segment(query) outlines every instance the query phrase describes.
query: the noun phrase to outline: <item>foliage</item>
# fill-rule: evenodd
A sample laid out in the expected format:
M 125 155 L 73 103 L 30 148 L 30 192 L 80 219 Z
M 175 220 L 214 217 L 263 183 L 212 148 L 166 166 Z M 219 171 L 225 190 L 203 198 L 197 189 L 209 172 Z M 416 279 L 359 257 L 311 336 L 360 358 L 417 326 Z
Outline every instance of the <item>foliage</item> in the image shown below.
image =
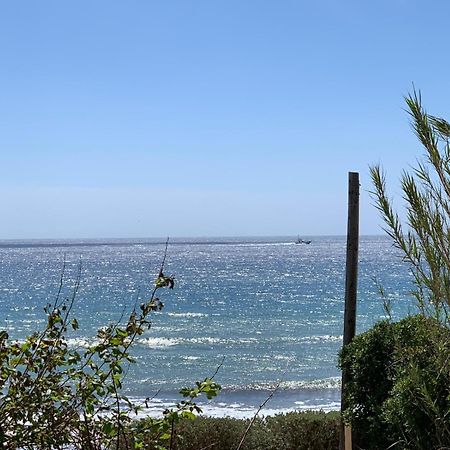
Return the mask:
M 395 246 L 401 250 L 404 260 L 409 264 L 415 285 L 414 295 L 423 316 L 436 319 L 442 326 L 432 320 L 420 322 L 419 318 L 395 325 L 386 323 L 379 324 L 372 332 L 358 339 L 352 350 L 343 349 L 341 364 L 353 367 L 353 391 L 348 394 L 351 407 L 346 416 L 356 427 L 361 426 L 363 434 L 378 440 L 384 435 L 396 436 L 398 448 L 441 448 L 450 445 L 450 334 L 450 131 L 450 125 L 446 120 L 428 114 L 423 108 L 420 93 L 414 92 L 405 99 L 414 131 L 425 151 L 424 157 L 409 171 L 403 171 L 401 184 L 406 213 L 406 222 L 401 220 L 387 194 L 385 175 L 379 166 L 371 166 L 371 175 L 374 188 L 375 205 L 381 213 L 387 234 L 391 237 Z M 364 402 L 365 390 L 371 393 Z M 369 388 L 369 380 L 376 388 Z
M 179 425 L 182 420 L 186 420 L 191 421 L 197 418 L 197 414 L 202 413 L 202 409 L 193 400 L 203 393 L 209 400 L 218 395 L 221 387 L 210 378 L 206 378 L 203 382 L 196 382 L 196 388 L 185 388 L 181 389 L 180 394 L 186 399 L 178 402 L 175 408 L 165 410 L 162 418 L 156 418 L 148 417 L 147 419 L 133 422 L 127 427 L 126 434 L 128 440 L 134 443 L 134 448 L 143 448 L 147 449 L 151 448 L 157 450 L 165 449 L 168 443 L 171 449 L 174 448 L 176 440 L 183 440 L 184 436 L 179 430 L 175 434 L 175 427 Z
M 405 259 L 410 265 L 416 286 L 415 295 L 423 313 L 440 319 L 450 326 L 450 168 L 450 125 L 446 120 L 427 114 L 422 106 L 420 94 L 415 92 L 406 98 L 406 100 L 414 131 L 425 150 L 424 160 L 418 161 L 416 167 L 409 171 L 404 171 L 401 180 L 407 220 L 406 228 L 395 211 L 386 191 L 385 175 L 378 165 L 371 167 L 371 175 L 374 187 L 375 204 L 381 213 L 385 224 L 385 230 L 392 239 L 395 246 L 401 249 Z
M 174 278 L 163 273 L 166 252 L 149 299 L 139 306 L 135 305 L 128 317 L 98 330 L 96 340 L 84 351 L 68 347 L 67 339 L 69 332 L 78 328 L 78 322 L 71 314 L 80 284 L 81 266 L 71 296 L 63 298 L 61 294 L 64 281 L 64 268 L 61 277 L 60 288 L 54 303 L 46 305 L 47 322 L 44 329 L 27 337 L 24 342 L 11 341 L 6 331 L 0 331 L 0 447 L 7 449 L 40 449 L 63 448 L 95 450 L 99 449 L 118 448 L 120 444 L 126 448 L 141 448 L 149 432 L 135 426 L 131 416 L 141 408 L 121 393 L 125 364 L 134 363 L 130 350 L 138 337 L 151 327 L 150 313 L 162 310 L 163 304 L 157 295 L 162 288 L 174 289 Z M 205 379 L 192 389 L 184 388 L 181 392 L 184 398 L 175 408 L 165 411 L 163 417 L 149 422 L 155 448 L 162 449 L 171 446 L 176 434 L 176 425 L 182 419 L 193 419 L 201 410 L 195 403 L 195 398 L 203 393 L 210 399 L 219 392 L 220 386 L 211 379 Z M 130 426 L 135 427 L 132 441 L 127 431 Z
M 362 448 L 373 449 L 387 448 L 393 444 L 394 448 L 438 449 L 450 446 L 450 330 L 434 319 L 420 315 L 408 317 L 396 323 L 385 321 L 380 322 L 367 332 L 357 336 L 351 343 L 344 347 L 340 355 L 340 367 L 348 370 L 350 379 L 345 392 L 348 408 L 344 413 L 344 418 L 351 423 L 357 434 L 357 442 Z
M 309 412 L 281 414 L 263 419 L 256 419 L 251 428 L 242 447 L 243 450 L 336 450 L 339 444 L 339 413 Z M 229 450 L 236 449 L 251 419 L 215 418 L 200 417 L 195 421 L 184 420 L 180 422 L 180 430 L 174 443 L 173 450 L 197 450 L 201 449 L 216 450 Z M 145 449 L 152 450 L 156 448 L 146 443 Z M 146 427 L 149 419 L 145 419 L 142 426 Z
M 355 337 L 351 343 L 345 346 L 341 352 L 339 362 L 341 369 L 347 369 L 350 381 L 346 384 L 345 395 L 345 402 L 349 409 L 344 412 L 344 419 L 352 424 L 353 428 L 361 435 L 366 444 L 371 441 L 373 448 L 387 448 L 385 440 L 392 433 L 385 430 L 391 426 L 383 420 L 382 410 L 385 401 L 388 397 L 393 384 L 392 364 L 392 357 L 395 339 L 393 328 L 387 320 L 379 323 L 369 331 Z

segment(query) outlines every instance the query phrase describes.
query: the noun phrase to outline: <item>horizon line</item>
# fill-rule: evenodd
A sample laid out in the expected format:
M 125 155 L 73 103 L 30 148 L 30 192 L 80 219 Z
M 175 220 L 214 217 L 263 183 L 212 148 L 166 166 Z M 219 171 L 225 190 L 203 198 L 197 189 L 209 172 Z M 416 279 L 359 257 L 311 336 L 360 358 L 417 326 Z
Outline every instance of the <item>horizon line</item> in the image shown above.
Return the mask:
M 137 237 L 68 237 L 24 237 L 0 238 L 0 242 L 25 241 L 104 241 L 108 240 L 115 241 L 127 241 L 125 240 L 136 241 L 159 240 L 164 243 L 168 240 L 174 240 L 178 241 L 182 239 L 186 240 L 203 239 L 262 239 L 266 238 L 271 239 L 281 238 L 289 239 L 299 237 L 297 236 L 312 238 L 335 237 L 345 237 L 346 234 L 297 234 L 263 235 L 207 235 L 185 236 L 180 235 L 176 236 L 157 236 L 145 237 L 141 236 Z M 365 233 L 360 235 L 360 237 L 378 237 L 387 236 L 383 233 L 375 234 Z

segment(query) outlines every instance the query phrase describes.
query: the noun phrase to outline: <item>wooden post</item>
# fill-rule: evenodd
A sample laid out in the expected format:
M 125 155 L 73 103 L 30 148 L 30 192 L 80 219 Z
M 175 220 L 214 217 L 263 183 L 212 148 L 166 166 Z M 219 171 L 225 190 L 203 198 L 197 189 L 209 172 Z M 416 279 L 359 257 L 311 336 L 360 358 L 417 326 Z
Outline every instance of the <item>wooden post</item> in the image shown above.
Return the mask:
M 359 173 L 349 171 L 348 210 L 347 241 L 346 266 L 345 293 L 344 327 L 343 336 L 343 346 L 347 345 L 352 340 L 355 335 L 356 327 L 356 311 L 357 289 L 358 267 L 359 226 Z M 340 450 L 352 450 L 352 441 L 351 428 L 345 426 L 341 420 L 340 446 Z M 341 400 L 341 413 L 346 407 L 344 396 L 344 392 L 350 375 L 343 369 L 342 377 Z

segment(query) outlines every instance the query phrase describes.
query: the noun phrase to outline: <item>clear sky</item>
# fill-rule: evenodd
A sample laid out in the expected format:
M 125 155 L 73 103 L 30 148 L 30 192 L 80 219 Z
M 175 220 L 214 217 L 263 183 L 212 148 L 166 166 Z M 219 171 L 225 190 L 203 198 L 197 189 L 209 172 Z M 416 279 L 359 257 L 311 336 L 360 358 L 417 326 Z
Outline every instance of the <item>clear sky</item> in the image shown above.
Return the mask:
M 380 234 L 380 221 L 366 191 L 371 190 L 367 165 L 381 161 L 393 181 L 421 154 L 404 111 L 403 97 L 414 85 L 421 90 L 426 108 L 435 115 L 450 116 L 450 65 L 448 57 L 450 6 L 449 1 L 389 0 L 370 1 L 208 0 L 140 0 L 14 1 L 0 0 L 0 144 L 1 166 L 0 189 L 0 238 L 51 238 L 193 236 L 346 234 L 347 171 L 361 172 L 361 233 Z M 399 195 L 398 183 L 392 182 L 392 195 Z

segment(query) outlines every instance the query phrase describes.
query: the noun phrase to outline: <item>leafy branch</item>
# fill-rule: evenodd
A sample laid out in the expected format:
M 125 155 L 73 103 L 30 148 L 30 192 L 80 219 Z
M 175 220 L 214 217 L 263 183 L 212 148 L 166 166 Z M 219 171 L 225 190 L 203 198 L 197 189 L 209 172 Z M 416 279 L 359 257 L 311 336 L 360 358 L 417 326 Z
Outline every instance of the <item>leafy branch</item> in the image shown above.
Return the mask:
M 420 93 L 415 91 L 405 99 L 414 131 L 425 150 L 425 155 L 410 172 L 404 171 L 401 178 L 401 185 L 405 207 L 406 223 L 402 223 L 398 215 L 394 210 L 393 203 L 387 193 L 385 174 L 379 165 L 371 166 L 370 172 L 374 188 L 373 195 L 376 207 L 380 212 L 385 224 L 384 229 L 393 241 L 394 245 L 402 251 L 404 260 L 409 263 L 416 287 L 414 294 L 423 313 L 436 318 L 450 325 L 450 166 L 450 124 L 444 119 L 429 115 L 423 108 Z
M 68 347 L 67 336 L 70 331 L 76 331 L 79 326 L 77 319 L 71 315 L 79 291 L 81 279 L 81 262 L 78 267 L 77 276 L 70 296 L 62 298 L 66 266 L 65 257 L 55 302 L 46 306 L 47 321 L 44 329 L 27 336 L 24 342 L 10 341 L 7 331 L 0 331 L 0 447 L 7 449 L 86 449 L 93 450 L 141 448 L 145 439 L 150 439 L 161 449 L 172 448 L 176 424 L 182 419 L 194 419 L 201 410 L 194 401 L 201 394 L 211 399 L 219 393 L 221 387 L 211 377 L 196 383 L 195 388 L 183 388 L 180 392 L 184 399 L 171 410 L 166 410 L 161 419 L 149 419 L 150 426 L 145 428 L 132 418 L 143 406 L 135 404 L 121 392 L 124 375 L 124 364 L 135 363 L 130 351 L 137 338 L 151 327 L 151 313 L 164 309 L 164 305 L 159 296 L 159 291 L 165 288 L 173 289 L 175 285 L 174 277 L 165 275 L 165 264 L 168 246 L 167 239 L 160 268 L 148 299 L 138 306 L 138 298 L 125 321 L 124 311 L 118 321 L 97 330 L 97 341 L 83 351 Z

